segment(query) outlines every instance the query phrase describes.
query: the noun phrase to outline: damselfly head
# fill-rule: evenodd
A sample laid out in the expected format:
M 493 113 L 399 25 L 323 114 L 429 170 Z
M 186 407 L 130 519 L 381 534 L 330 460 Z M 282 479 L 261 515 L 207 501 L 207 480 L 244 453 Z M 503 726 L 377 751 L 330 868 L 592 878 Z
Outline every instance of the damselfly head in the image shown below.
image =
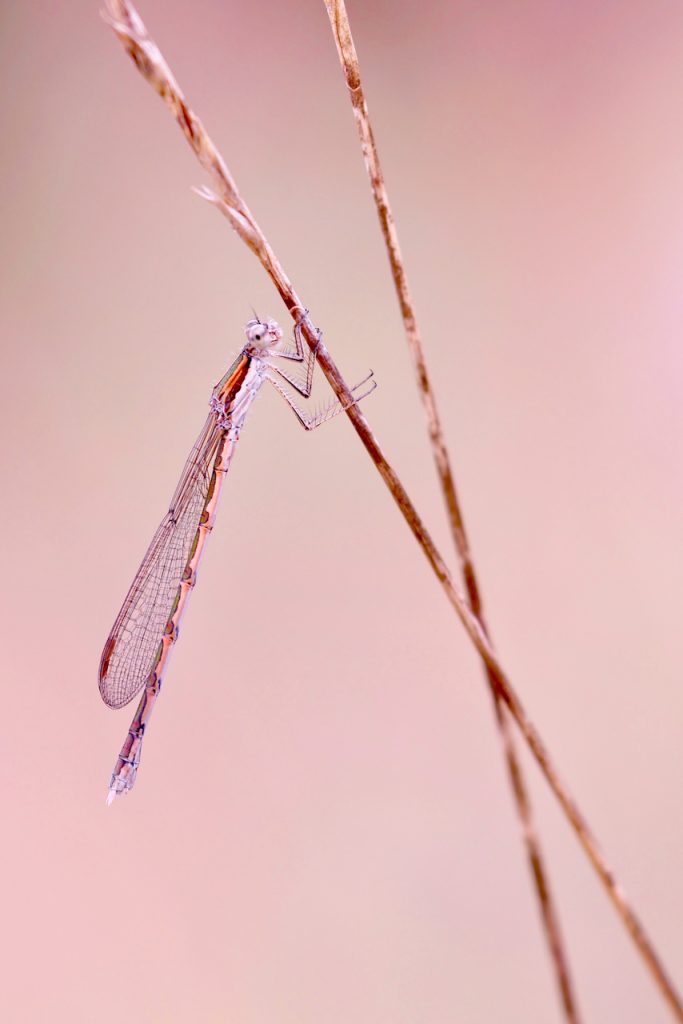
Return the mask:
M 247 323 L 245 327 L 245 333 L 249 344 L 254 348 L 263 350 L 274 346 L 281 340 L 283 333 L 278 324 L 274 320 L 269 319 L 264 322 L 257 318 L 254 318 Z

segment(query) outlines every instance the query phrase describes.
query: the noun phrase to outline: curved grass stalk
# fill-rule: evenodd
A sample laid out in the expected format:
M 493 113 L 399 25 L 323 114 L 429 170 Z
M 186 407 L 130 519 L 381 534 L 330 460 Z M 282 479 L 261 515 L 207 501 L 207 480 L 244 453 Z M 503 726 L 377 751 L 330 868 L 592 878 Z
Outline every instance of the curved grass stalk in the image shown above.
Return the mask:
M 364 92 L 360 67 L 344 0 L 324 0 L 345 79 L 359 135 L 362 153 L 385 245 L 405 330 L 405 334 L 413 364 L 418 392 L 424 409 L 435 466 L 439 479 L 468 601 L 473 614 L 478 617 L 486 634 L 490 637 L 483 615 L 481 592 L 472 556 L 435 394 L 433 389 L 397 232 Z M 579 1024 L 580 1018 L 570 973 L 568 958 L 562 938 L 558 913 L 552 894 L 523 771 L 516 751 L 509 716 L 489 669 L 484 668 L 484 673 L 493 699 L 494 713 L 535 890 L 546 940 L 565 1016 L 571 1024 Z

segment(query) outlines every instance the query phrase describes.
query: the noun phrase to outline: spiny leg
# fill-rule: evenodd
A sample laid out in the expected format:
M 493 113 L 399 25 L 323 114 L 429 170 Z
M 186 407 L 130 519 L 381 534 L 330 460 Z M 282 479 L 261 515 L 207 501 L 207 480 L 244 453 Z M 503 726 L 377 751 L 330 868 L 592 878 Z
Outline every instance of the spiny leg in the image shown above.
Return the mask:
M 301 314 L 295 323 L 294 328 L 294 337 L 295 351 L 281 351 L 272 354 L 277 357 L 302 362 L 305 360 L 306 352 L 311 352 L 301 336 L 301 326 L 308 317 L 309 311 L 301 307 L 297 307 L 303 310 Z
M 265 378 L 272 384 L 294 412 L 304 429 L 312 430 L 368 396 L 377 387 L 372 371 L 360 382 L 351 389 L 353 400 L 345 404 L 341 400 L 335 399 L 311 415 L 303 411 L 283 386 L 281 380 L 285 381 L 302 397 L 309 399 L 312 389 L 317 352 L 322 339 L 322 331 L 310 324 L 317 338 L 315 347 L 311 350 L 302 338 L 302 324 L 308 319 L 308 310 L 304 308 L 294 327 L 295 352 L 272 352 L 271 357 L 280 357 L 306 363 L 306 383 L 295 380 L 281 368 L 267 361 L 269 371 Z M 359 394 L 360 389 L 369 384 L 367 388 Z
M 268 365 L 271 370 L 290 385 L 298 394 L 307 399 L 310 397 L 312 389 L 312 381 L 314 365 L 314 360 L 311 359 L 306 381 L 302 382 L 294 378 L 282 369 L 268 361 Z
M 293 352 L 291 349 L 271 353 L 271 357 L 275 357 L 298 362 L 304 362 L 306 357 L 306 352 L 311 352 L 301 337 L 301 325 L 308 314 L 308 310 L 304 312 L 294 326 L 294 340 L 295 348 Z
M 306 309 L 294 325 L 295 352 L 271 352 L 271 358 L 281 358 L 291 360 L 305 364 L 306 379 L 304 383 L 295 380 L 277 366 L 270 364 L 272 369 L 277 373 L 300 394 L 307 398 L 311 395 L 317 351 L 322 338 L 322 331 L 314 326 L 313 330 L 318 338 L 315 347 L 312 351 L 305 342 L 302 336 L 302 325 L 308 317 L 308 311 Z
M 315 429 L 335 416 L 361 401 L 371 393 L 377 386 L 372 370 L 366 377 L 351 389 L 353 400 L 345 404 L 341 400 L 335 399 L 311 416 L 307 415 L 297 404 L 278 379 L 270 373 L 266 373 L 266 379 L 270 382 L 291 408 L 301 425 L 308 431 Z M 361 393 L 357 394 L 366 384 L 367 386 Z

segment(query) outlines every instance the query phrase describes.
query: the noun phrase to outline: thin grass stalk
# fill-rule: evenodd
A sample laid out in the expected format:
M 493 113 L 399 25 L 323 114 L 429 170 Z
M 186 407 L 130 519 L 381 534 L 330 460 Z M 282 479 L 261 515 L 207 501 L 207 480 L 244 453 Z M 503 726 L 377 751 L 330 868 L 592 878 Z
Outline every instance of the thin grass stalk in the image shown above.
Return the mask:
M 393 497 L 477 651 L 492 674 L 497 691 L 511 712 L 541 770 L 632 937 L 678 1020 L 683 1021 L 683 1005 L 657 953 L 604 858 L 580 810 L 561 779 L 541 739 L 497 658 L 479 621 L 470 608 L 465 596 L 453 582 L 447 566 L 397 475 L 385 456 L 360 407 L 352 404 L 353 396 L 327 348 L 318 338 L 310 322 L 305 320 L 302 333 L 311 349 L 317 348 L 317 361 L 334 392 L 346 406 L 346 414 Z M 133 5 L 125 0 L 107 0 L 107 10 L 104 16 L 143 76 L 165 101 L 202 165 L 212 178 L 216 191 L 204 187 L 197 191 L 222 212 L 239 236 L 257 256 L 273 282 L 293 320 L 297 320 L 304 305 L 239 192 L 230 172 L 199 119 L 189 107 L 158 47 L 151 38 Z
M 481 593 L 446 443 L 445 436 L 430 375 L 395 224 L 364 92 L 360 67 L 344 0 L 324 0 L 349 94 L 360 140 L 362 153 L 387 253 L 414 369 L 418 391 L 425 413 L 434 462 L 439 479 L 469 605 L 490 640 L 490 635 L 483 614 Z M 541 916 L 543 928 L 565 1015 L 570 1024 L 579 1024 L 580 1018 L 570 974 L 568 956 L 563 943 L 558 913 L 552 894 L 523 772 L 516 752 L 508 715 L 489 670 L 484 670 L 493 700 L 495 717 Z

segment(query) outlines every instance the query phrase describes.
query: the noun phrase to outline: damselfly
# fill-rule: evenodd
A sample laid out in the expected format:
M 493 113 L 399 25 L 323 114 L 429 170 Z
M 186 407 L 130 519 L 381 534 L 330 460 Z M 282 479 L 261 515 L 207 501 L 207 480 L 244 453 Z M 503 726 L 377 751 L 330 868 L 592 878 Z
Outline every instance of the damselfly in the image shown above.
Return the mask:
M 310 431 L 343 410 L 344 406 L 335 400 L 316 415 L 309 416 L 296 404 L 285 384 L 307 399 L 311 393 L 317 348 L 312 352 L 302 338 L 301 330 L 306 312 L 294 327 L 294 349 L 281 349 L 282 331 L 273 320 L 250 319 L 245 328 L 247 341 L 240 354 L 213 390 L 208 418 L 191 451 L 168 510 L 150 544 L 105 645 L 99 669 L 100 694 L 107 705 L 118 710 L 145 688 L 112 774 L 107 803 L 133 788 L 140 760 L 142 742 L 179 629 L 180 620 L 190 594 L 195 585 L 199 562 L 214 522 L 223 482 L 249 408 L 264 382 L 270 382 L 291 407 L 302 426 Z M 376 387 L 371 373 L 352 390 L 354 404 L 366 396 Z M 276 364 L 275 358 L 302 363 L 304 379 L 296 379 Z

